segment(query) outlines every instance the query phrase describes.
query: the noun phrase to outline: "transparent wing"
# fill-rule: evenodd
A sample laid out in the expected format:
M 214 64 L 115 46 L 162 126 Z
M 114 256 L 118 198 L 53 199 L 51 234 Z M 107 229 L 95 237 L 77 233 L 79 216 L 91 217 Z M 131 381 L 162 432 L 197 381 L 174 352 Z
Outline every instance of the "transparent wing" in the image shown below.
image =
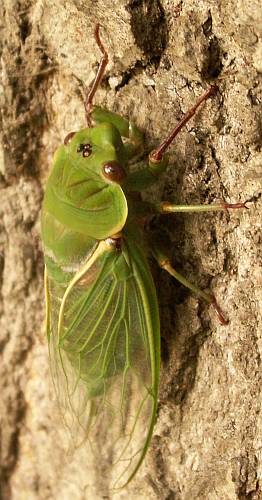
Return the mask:
M 61 411 L 75 448 L 90 443 L 93 453 L 110 479 L 110 487 L 114 488 L 123 486 L 132 478 L 142 461 L 149 445 L 155 419 L 159 369 L 159 325 L 154 286 L 143 255 L 138 248 L 129 247 L 125 244 L 120 252 L 115 249 L 100 256 L 71 288 L 69 293 L 66 285 L 48 279 L 50 310 L 50 353 L 52 374 Z

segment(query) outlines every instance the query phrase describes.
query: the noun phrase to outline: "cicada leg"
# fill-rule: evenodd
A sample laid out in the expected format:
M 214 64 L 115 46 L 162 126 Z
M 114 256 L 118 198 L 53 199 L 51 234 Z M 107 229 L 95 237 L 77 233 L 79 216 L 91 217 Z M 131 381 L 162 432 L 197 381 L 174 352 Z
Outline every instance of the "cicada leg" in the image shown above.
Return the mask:
M 99 30 L 100 32 L 100 26 L 98 23 L 95 28 L 95 39 L 100 50 L 102 54 L 102 58 L 96 75 L 94 80 L 86 96 L 85 103 L 84 102 L 85 107 L 87 123 L 89 127 L 92 127 L 91 113 L 93 104 L 93 99 L 95 94 L 104 74 L 106 66 L 108 63 L 108 54 L 101 40 Z
M 204 102 L 218 90 L 218 86 L 211 86 L 196 103 L 182 118 L 166 138 L 162 141 L 158 147 L 149 154 L 148 165 L 143 169 L 131 173 L 128 178 L 125 188 L 131 191 L 140 191 L 150 186 L 156 182 L 161 174 L 165 171 L 168 164 L 168 158 L 166 154 L 166 151 L 179 132 L 194 115 L 203 102 Z
M 152 213 L 159 213 L 163 214 L 174 213 L 184 213 L 203 212 L 220 211 L 230 209 L 235 209 L 248 208 L 245 202 L 241 202 L 232 204 L 223 202 L 217 204 L 185 205 L 178 205 L 172 204 L 168 202 L 162 202 L 157 204 L 147 203 L 148 210 Z
M 187 205 L 177 205 L 167 202 L 153 203 L 146 201 L 139 200 L 136 204 L 136 211 L 139 216 L 146 218 L 152 215 L 157 214 L 184 213 L 212 212 L 222 211 L 230 209 L 239 209 L 248 208 L 246 204 L 248 202 L 231 203 L 227 203 L 223 202 L 216 204 Z
M 160 144 L 157 149 L 151 152 L 149 156 L 149 160 L 153 163 L 155 163 L 157 169 L 157 164 L 161 161 L 165 152 L 176 136 L 180 131 L 186 124 L 194 115 L 203 102 L 204 102 L 211 96 L 218 91 L 218 87 L 216 85 L 210 86 L 207 90 L 196 103 L 183 117 L 178 123 L 167 137 Z
M 127 159 L 129 159 L 140 151 L 139 150 L 143 144 L 143 134 L 133 123 L 117 114 L 117 113 L 112 112 L 98 106 L 93 106 L 93 99 L 95 94 L 104 74 L 106 66 L 108 63 L 108 54 L 100 38 L 100 25 L 97 23 L 95 30 L 95 40 L 102 54 L 102 58 L 95 78 L 88 92 L 86 92 L 85 105 L 87 123 L 90 128 L 93 120 L 96 123 L 103 123 L 105 122 L 113 124 L 119 131 L 121 136 L 129 139 L 130 143 L 124 145 L 126 153 Z
M 212 305 L 219 318 L 220 322 L 224 325 L 228 323 L 224 316 L 222 311 L 216 300 L 215 296 L 213 294 L 205 292 L 189 281 L 177 271 L 173 268 L 168 258 L 157 245 L 153 245 L 152 252 L 160 267 L 164 269 L 182 284 L 191 290 L 197 295 L 205 300 Z M 225 203 L 205 205 L 176 205 L 166 202 L 155 204 L 147 203 L 144 209 L 152 212 L 150 213 L 160 213 L 191 212 L 201 212 L 218 211 L 228 209 L 234 209 L 247 208 L 246 203 L 241 203 L 231 204 Z
M 153 245 L 152 250 L 153 255 L 157 261 L 160 267 L 165 270 L 178 281 L 183 285 L 188 288 L 193 292 L 199 297 L 203 299 L 211 305 L 214 309 L 222 325 L 228 324 L 228 321 L 225 317 L 219 305 L 216 300 L 215 296 L 211 293 L 206 292 L 202 290 L 194 284 L 188 280 L 175 269 L 171 264 L 169 259 L 157 245 Z

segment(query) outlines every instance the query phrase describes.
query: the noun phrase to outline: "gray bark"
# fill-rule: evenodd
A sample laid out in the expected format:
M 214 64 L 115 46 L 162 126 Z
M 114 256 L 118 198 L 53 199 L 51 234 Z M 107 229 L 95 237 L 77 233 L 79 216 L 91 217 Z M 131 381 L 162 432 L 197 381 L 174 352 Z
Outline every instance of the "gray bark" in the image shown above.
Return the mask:
M 181 272 L 203 288 L 211 287 L 231 322 L 225 327 L 220 325 L 213 311 L 153 264 L 159 299 L 162 329 L 162 363 L 159 411 L 151 446 L 143 466 L 125 491 L 119 492 L 111 498 L 152 499 L 261 499 L 261 374 L 260 370 L 261 338 L 259 307 L 259 229 L 261 118 L 260 114 L 262 57 L 260 28 L 261 8 L 258 0 L 161 0 L 3 0 L 1 5 L 2 97 L 2 142 L 0 188 L 0 288 L 1 310 L 0 346 L 1 352 L 0 377 L 1 460 L 0 465 L 1 498 L 5 500 L 101 499 L 101 491 L 93 489 L 84 494 L 79 486 L 82 475 L 92 480 L 93 468 L 88 463 L 62 464 L 63 448 L 55 421 L 48 367 L 48 356 L 44 328 L 43 260 L 40 238 L 40 209 L 44 186 L 54 151 L 68 132 L 86 126 L 79 81 L 91 84 L 100 54 L 93 37 L 94 26 L 98 22 L 104 27 L 103 36 L 110 58 L 104 81 L 96 96 L 97 103 L 132 119 L 146 133 L 146 151 L 150 152 L 211 82 L 217 82 L 221 92 L 206 103 L 170 148 L 170 166 L 164 178 L 147 196 L 179 203 L 209 203 L 221 199 L 233 202 L 248 200 L 250 209 L 221 214 L 162 216 L 153 221 L 171 238 L 171 260 Z

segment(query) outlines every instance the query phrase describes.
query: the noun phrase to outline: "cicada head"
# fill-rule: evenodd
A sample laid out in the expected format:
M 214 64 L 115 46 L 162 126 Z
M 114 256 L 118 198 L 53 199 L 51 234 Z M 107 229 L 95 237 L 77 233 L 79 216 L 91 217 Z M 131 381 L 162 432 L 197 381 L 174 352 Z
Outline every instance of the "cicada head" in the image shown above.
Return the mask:
M 123 143 L 119 132 L 115 126 L 109 123 L 101 123 L 95 127 L 83 129 L 76 133 L 72 132 L 66 136 L 64 142 L 65 152 L 78 164 L 80 164 L 89 171 L 99 175 L 108 182 L 115 182 L 120 184 L 125 180 L 128 170 Z
M 104 239 L 121 231 L 125 224 L 128 212 L 127 203 L 121 184 L 127 176 L 124 147 L 119 133 L 114 125 L 107 123 L 102 123 L 95 127 L 83 129 L 75 133 L 72 132 L 66 136 L 64 143 L 57 151 L 54 157 L 53 169 L 47 183 L 44 204 L 44 208 L 66 226 L 72 230 L 83 233 L 96 239 Z

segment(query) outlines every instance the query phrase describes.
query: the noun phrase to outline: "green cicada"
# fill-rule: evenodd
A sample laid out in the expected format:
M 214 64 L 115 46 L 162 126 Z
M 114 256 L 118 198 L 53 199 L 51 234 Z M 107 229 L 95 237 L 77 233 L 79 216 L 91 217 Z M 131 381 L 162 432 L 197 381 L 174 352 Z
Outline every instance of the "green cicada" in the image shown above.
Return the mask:
M 156 417 L 160 366 L 160 331 L 158 307 L 155 287 L 147 260 L 148 254 L 153 254 L 160 266 L 193 291 L 213 305 L 222 323 L 226 321 L 213 295 L 200 290 L 185 279 L 172 267 L 167 257 L 152 240 L 144 235 L 143 220 L 155 213 L 209 211 L 245 207 L 244 203 L 211 205 L 179 206 L 166 203 L 155 204 L 143 202 L 140 194 L 142 190 L 156 182 L 166 168 L 168 162 L 165 151 L 180 130 L 204 101 L 217 91 L 217 87 L 211 86 L 162 143 L 149 156 L 148 162 L 143 169 L 129 171 L 129 162 L 141 149 L 143 138 L 141 132 L 129 121 L 114 113 L 93 105 L 93 97 L 102 78 L 109 57 L 102 43 L 98 24 L 95 31 L 95 39 L 103 55 L 96 77 L 85 97 L 87 128 L 68 134 L 63 144 L 56 151 L 51 172 L 46 185 L 42 214 L 42 232 L 46 269 L 45 279 L 47 311 L 47 331 L 52 373 L 57 397 L 66 425 L 69 429 L 76 446 L 90 444 L 109 475 L 109 482 L 113 488 L 123 487 L 134 477 L 142 462 L 149 446 Z

